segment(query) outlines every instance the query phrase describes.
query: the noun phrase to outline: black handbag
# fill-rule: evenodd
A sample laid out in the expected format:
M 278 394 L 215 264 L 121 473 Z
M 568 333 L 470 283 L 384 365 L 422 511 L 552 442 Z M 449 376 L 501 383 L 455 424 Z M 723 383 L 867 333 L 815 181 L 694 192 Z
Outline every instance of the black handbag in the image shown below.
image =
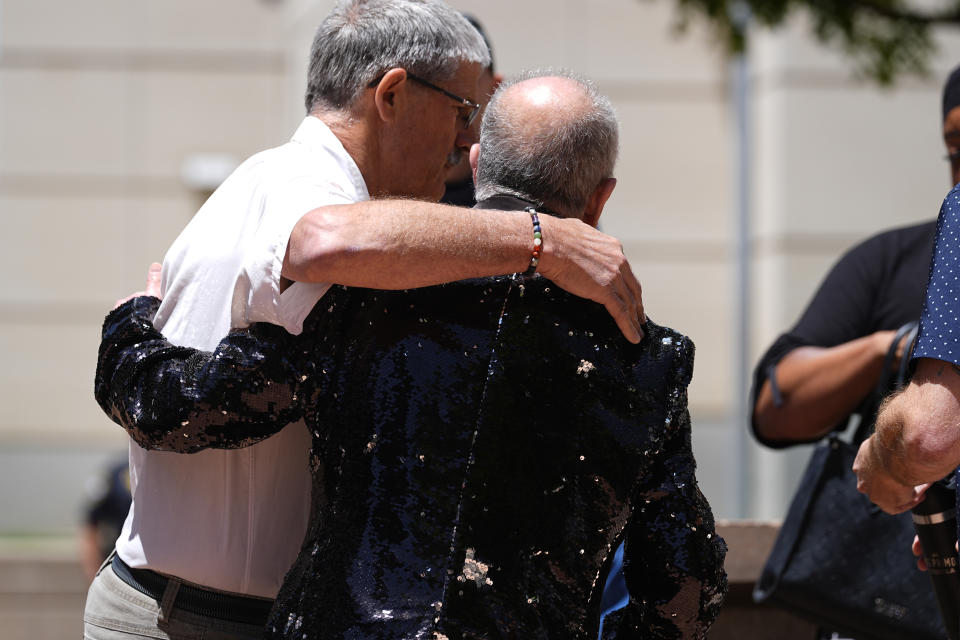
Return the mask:
M 856 477 L 851 468 L 860 444 L 873 430 L 872 420 L 865 420 L 850 443 L 834 434 L 815 448 L 753 594 L 754 600 L 783 608 L 827 628 L 850 634 L 858 640 L 947 640 L 929 576 L 918 570 L 910 546 L 916 532 L 909 512 L 893 516 L 884 513 L 856 490 Z M 888 372 L 895 347 L 905 335 L 910 346 L 916 334 L 916 322 L 899 330 L 883 369 Z M 884 391 L 906 380 L 907 349 L 895 380 L 886 375 L 878 386 Z

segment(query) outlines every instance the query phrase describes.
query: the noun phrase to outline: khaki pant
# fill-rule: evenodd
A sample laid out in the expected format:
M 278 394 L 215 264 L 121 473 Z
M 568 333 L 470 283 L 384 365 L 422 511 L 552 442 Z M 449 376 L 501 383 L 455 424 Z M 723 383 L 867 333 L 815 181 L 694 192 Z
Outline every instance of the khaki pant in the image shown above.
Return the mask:
M 263 627 L 231 622 L 173 609 L 163 617 L 160 604 L 122 581 L 113 570 L 108 560 L 100 569 L 89 589 L 84 614 L 84 640 L 121 640 L 144 639 L 177 640 L 261 640 L 264 635 Z

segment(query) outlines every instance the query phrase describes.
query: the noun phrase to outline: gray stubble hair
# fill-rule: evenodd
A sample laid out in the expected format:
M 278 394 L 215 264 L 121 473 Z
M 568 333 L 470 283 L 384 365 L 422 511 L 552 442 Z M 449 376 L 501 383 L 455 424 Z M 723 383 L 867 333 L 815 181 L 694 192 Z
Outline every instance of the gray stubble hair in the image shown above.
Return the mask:
M 480 155 L 476 183 L 476 196 L 478 200 L 505 193 L 575 211 L 582 210 L 592 192 L 602 180 L 612 176 L 618 152 L 618 125 L 616 115 L 609 99 L 602 95 L 591 81 L 571 72 L 550 70 L 529 72 L 502 85 L 494 95 L 485 111 L 480 135 Z M 591 107 L 576 117 L 567 118 L 559 128 L 533 133 L 525 130 L 507 108 L 503 107 L 501 98 L 506 90 L 522 81 L 546 76 L 555 76 L 567 78 L 579 84 Z

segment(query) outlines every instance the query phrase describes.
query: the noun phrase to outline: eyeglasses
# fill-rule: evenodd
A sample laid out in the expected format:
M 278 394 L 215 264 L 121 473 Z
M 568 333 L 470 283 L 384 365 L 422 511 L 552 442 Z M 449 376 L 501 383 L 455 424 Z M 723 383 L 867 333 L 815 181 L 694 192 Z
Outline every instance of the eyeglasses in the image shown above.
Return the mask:
M 407 71 L 407 77 L 426 87 L 441 93 L 450 98 L 469 110 L 470 111 L 460 117 L 464 120 L 464 128 L 468 129 L 476 119 L 481 109 L 482 105 L 470 100 L 457 95 L 442 88 Z M 381 76 L 369 83 L 368 87 L 374 87 L 382 80 L 383 76 Z
M 464 128 L 468 129 L 475 120 L 481 110 L 481 105 L 468 99 L 459 96 L 440 87 L 407 71 L 407 77 L 421 84 L 426 87 L 441 93 L 446 96 L 459 103 L 470 110 L 464 117 Z

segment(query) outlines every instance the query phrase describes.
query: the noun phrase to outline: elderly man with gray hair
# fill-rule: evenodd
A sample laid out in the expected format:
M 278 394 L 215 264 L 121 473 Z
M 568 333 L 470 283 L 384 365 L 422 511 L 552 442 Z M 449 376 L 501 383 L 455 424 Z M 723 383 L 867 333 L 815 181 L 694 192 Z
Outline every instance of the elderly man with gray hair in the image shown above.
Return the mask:
M 163 300 L 153 322 L 174 345 L 210 349 L 232 328 L 266 321 L 295 334 L 332 283 L 389 289 L 425 286 L 464 278 L 506 274 L 533 268 L 568 291 L 604 303 L 629 341 L 639 341 L 643 316 L 640 289 L 617 241 L 575 220 L 545 220 L 536 246 L 530 214 L 509 211 L 477 212 L 434 204 L 443 192 L 449 157 L 468 150 L 475 138 L 471 124 L 481 110 L 479 78 L 489 63 L 489 50 L 476 30 L 458 13 L 439 0 L 356 0 L 339 2 L 317 31 L 310 56 L 306 105 L 308 113 L 288 144 L 257 154 L 242 164 L 212 195 L 172 245 L 165 258 L 162 277 Z M 178 456 L 130 445 L 132 505 L 113 556 L 98 573 L 87 596 L 84 631 L 86 638 L 191 638 L 218 632 L 235 638 L 258 638 L 284 575 L 297 554 L 309 514 L 308 434 L 302 427 L 292 427 L 240 451 L 208 450 L 194 456 Z M 167 424 L 189 439 L 191 424 Z
M 616 184 L 613 173 L 618 151 L 618 128 L 615 113 L 608 99 L 598 93 L 593 84 L 569 74 L 557 75 L 530 74 L 500 87 L 491 100 L 484 117 L 480 142 L 471 148 L 470 161 L 474 169 L 478 207 L 486 209 L 523 209 L 528 208 L 566 218 L 577 218 L 595 227 L 604 206 Z
M 159 300 L 140 296 L 117 307 L 105 321 L 95 391 L 102 408 L 146 449 L 184 453 L 252 448 L 291 421 L 304 417 L 312 437 L 313 507 L 301 552 L 285 580 L 268 623 L 267 637 L 291 639 L 540 638 L 594 640 L 600 628 L 603 587 L 613 562 L 613 550 L 625 541 L 625 574 L 631 597 L 613 631 L 623 638 L 702 638 L 716 616 L 726 589 L 723 541 L 716 535 L 711 509 L 697 487 L 685 393 L 692 374 L 693 345 L 685 336 L 650 322 L 641 343 L 629 344 L 600 305 L 568 295 L 537 274 L 516 274 L 403 291 L 334 287 L 307 317 L 299 337 L 263 322 L 230 334 L 211 352 L 175 347 L 150 324 Z M 609 103 L 584 81 L 557 75 L 530 78 L 504 87 L 494 98 L 477 147 L 470 149 L 483 206 L 525 211 L 539 228 L 539 213 L 596 221 L 612 190 L 618 128 Z M 515 159 L 551 153 L 542 177 L 526 171 Z

